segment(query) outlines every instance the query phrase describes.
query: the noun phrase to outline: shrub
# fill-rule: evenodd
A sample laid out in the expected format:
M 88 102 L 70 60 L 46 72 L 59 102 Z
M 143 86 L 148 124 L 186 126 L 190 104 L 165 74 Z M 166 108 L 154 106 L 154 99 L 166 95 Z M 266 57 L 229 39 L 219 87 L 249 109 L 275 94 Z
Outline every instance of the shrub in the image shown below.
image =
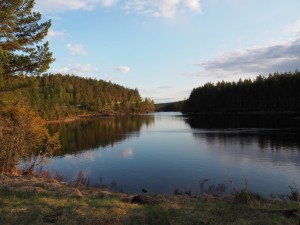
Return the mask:
M 41 163 L 45 157 L 51 156 L 55 150 L 56 151 L 60 149 L 60 144 L 58 134 L 52 135 L 54 136 L 49 135 L 48 131 L 44 125 L 44 121 L 36 114 L 25 108 L 17 106 L 9 106 L 1 109 L 0 110 L 0 173 L 12 173 L 17 171 L 17 167 L 22 160 L 24 163 L 23 173 L 29 173 L 33 171 L 34 167 Z

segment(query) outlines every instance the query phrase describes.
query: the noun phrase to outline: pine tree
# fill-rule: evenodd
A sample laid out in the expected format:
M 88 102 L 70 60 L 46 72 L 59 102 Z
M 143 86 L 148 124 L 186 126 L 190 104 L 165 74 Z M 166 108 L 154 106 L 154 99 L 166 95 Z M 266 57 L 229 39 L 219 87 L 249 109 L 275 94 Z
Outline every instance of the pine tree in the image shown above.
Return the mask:
M 23 74 L 37 74 L 46 71 L 49 67 L 50 63 L 54 61 L 52 57 L 52 53 L 49 51 L 48 42 L 43 42 L 44 37 L 47 35 L 48 30 L 51 25 L 51 21 L 41 22 L 41 14 L 38 12 L 32 12 L 35 2 L 34 0 L 0 0 L 0 75 L 7 76 Z

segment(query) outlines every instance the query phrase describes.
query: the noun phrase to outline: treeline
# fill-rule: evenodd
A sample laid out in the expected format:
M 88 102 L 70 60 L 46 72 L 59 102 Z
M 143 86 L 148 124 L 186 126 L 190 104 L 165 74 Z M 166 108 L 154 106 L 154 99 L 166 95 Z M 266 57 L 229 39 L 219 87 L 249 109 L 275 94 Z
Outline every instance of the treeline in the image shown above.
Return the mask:
M 80 77 L 71 75 L 51 74 L 45 74 L 37 77 L 17 76 L 6 78 L 2 76 L 0 79 L 0 105 L 13 104 L 19 104 L 28 106 L 34 111 L 38 112 L 40 116 L 46 119 L 57 119 L 74 115 L 87 113 L 104 114 L 138 113 L 151 112 L 155 109 L 153 101 L 149 99 L 142 100 L 140 95 L 137 89 L 129 89 L 122 86 L 101 80 Z M 22 85 L 26 87 L 18 88 Z M 8 88 L 7 92 L 4 88 Z M 3 88 L 1 92 L 1 87 Z
M 179 102 L 163 103 L 155 104 L 155 111 L 160 112 L 180 112 L 182 109 L 183 101 L 177 101 Z
M 241 79 L 237 82 L 219 82 L 216 84 L 208 83 L 203 86 L 193 89 L 189 98 L 184 103 L 182 111 L 186 113 L 203 113 L 226 112 L 256 112 L 260 111 L 269 112 L 286 112 L 291 111 L 296 112 L 300 112 L 300 74 L 299 70 L 294 72 L 278 73 L 271 74 L 267 77 L 259 76 L 253 80 L 249 79 L 241 80 Z

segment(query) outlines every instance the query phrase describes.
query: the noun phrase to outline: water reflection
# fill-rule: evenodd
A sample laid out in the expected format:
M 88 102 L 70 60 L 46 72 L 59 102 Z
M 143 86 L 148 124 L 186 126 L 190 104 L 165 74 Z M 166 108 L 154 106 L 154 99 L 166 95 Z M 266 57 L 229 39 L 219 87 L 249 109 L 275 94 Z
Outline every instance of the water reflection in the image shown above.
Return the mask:
M 138 136 L 141 129 L 144 125 L 148 127 L 149 126 L 154 123 L 154 116 L 144 116 L 129 116 L 109 117 L 93 119 L 86 119 L 70 123 L 50 124 L 49 129 L 51 133 L 58 132 L 60 133 L 60 138 L 62 145 L 62 150 L 58 155 L 72 154 L 94 149 L 101 147 L 114 146 L 114 144 L 122 141 L 134 135 Z M 130 155 L 130 151 L 128 151 L 123 153 L 126 155 Z
M 280 116 L 225 116 L 217 115 L 215 116 L 208 116 L 188 117 L 184 120 L 192 129 L 194 139 L 198 142 L 200 151 L 206 156 L 211 157 L 218 162 L 212 162 L 211 168 L 216 167 L 220 167 L 217 174 L 222 174 L 227 173 L 236 183 L 246 177 L 249 182 L 250 189 L 263 194 L 266 196 L 272 192 L 279 193 L 283 193 L 287 191 L 289 185 L 300 185 L 299 181 L 300 167 L 300 126 L 298 117 Z M 210 175 L 209 178 L 215 178 L 217 175 Z M 242 187 L 243 183 L 239 182 L 238 186 Z
M 264 151 L 267 149 L 273 151 L 299 151 L 300 145 L 299 134 L 297 130 L 264 130 L 260 129 L 258 130 L 254 130 L 236 131 L 229 130 L 207 131 L 203 133 L 199 132 L 200 133 L 194 133 L 194 137 L 198 139 L 203 139 L 210 143 L 214 143 L 218 142 L 219 144 L 226 145 L 234 145 L 238 144 L 242 147 L 248 145 L 252 143 L 257 143 L 260 150 Z
M 300 187 L 299 179 L 300 169 L 300 153 L 299 122 L 296 118 L 249 116 L 233 117 L 214 116 L 210 117 L 183 117 L 178 114 L 171 114 L 160 113 L 151 115 L 137 116 L 112 117 L 78 121 L 74 123 L 55 125 L 50 126 L 51 132 L 60 130 L 63 148 L 62 157 L 54 157 L 47 167 L 55 169 L 66 176 L 69 180 L 74 178 L 79 171 L 84 171 L 90 178 L 90 184 L 98 183 L 100 176 L 109 182 L 114 180 L 118 182 L 126 193 L 140 193 L 142 188 L 146 188 L 150 194 L 163 193 L 173 193 L 175 188 L 192 188 L 195 192 L 199 191 L 199 180 L 206 178 L 215 184 L 222 183 L 227 184 L 229 175 L 238 187 L 242 187 L 246 176 L 251 190 L 267 195 L 271 193 L 283 193 L 288 190 L 288 185 L 295 184 Z
M 185 119 L 186 123 L 192 128 L 200 130 L 194 133 L 194 137 L 204 139 L 209 143 L 213 143 L 217 142 L 224 145 L 233 145 L 238 143 L 241 146 L 249 145 L 251 143 L 258 143 L 259 148 L 263 151 L 269 149 L 273 151 L 290 150 L 294 150 L 299 151 L 300 147 L 300 121 L 297 117 L 275 116 L 220 116 L 207 116 L 189 117 Z
M 298 141 L 295 136 L 295 140 L 290 143 L 285 142 L 284 139 L 280 140 L 274 139 L 274 135 L 265 135 L 267 136 L 252 133 L 240 134 L 220 133 L 195 133 L 194 137 L 200 141 L 206 143 L 209 148 L 211 152 L 213 152 L 223 159 L 230 163 L 235 164 L 238 162 L 242 162 L 244 163 L 247 161 L 252 163 L 253 165 L 258 162 L 266 164 L 270 164 L 275 167 L 280 166 L 280 167 L 293 166 L 300 166 L 299 143 L 296 143 L 294 141 Z
M 300 116 L 296 115 L 290 116 L 292 115 L 201 115 L 197 116 L 186 117 L 185 120 L 192 128 L 204 128 L 208 129 L 215 128 L 300 128 Z
M 133 149 L 132 148 L 129 148 L 125 149 L 120 152 L 120 156 L 122 156 L 124 158 L 132 157 L 133 155 Z

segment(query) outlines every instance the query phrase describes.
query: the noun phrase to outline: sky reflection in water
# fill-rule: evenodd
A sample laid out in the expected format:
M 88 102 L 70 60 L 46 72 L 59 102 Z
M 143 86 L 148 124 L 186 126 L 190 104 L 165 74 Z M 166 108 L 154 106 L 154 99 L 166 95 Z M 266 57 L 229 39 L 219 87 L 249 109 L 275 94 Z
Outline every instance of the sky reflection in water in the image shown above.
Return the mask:
M 272 193 L 288 193 L 288 185 L 296 185 L 300 188 L 300 145 L 298 125 L 298 121 L 290 121 L 286 118 L 276 118 L 277 123 L 272 123 L 273 118 L 229 118 L 218 116 L 214 118 L 186 118 L 177 113 L 157 113 L 151 115 L 104 118 L 80 121 L 70 124 L 51 125 L 50 129 L 52 132 L 60 130 L 63 147 L 63 151 L 60 155 L 56 155 L 44 168 L 53 169 L 67 176 L 70 181 L 82 170 L 90 179 L 90 184 L 99 183 L 99 179 L 108 184 L 114 181 L 127 193 L 140 193 L 142 188 L 149 190 L 150 194 L 159 193 L 173 193 L 175 188 L 185 189 L 192 188 L 194 193 L 200 193 L 199 181 L 203 179 L 209 179 L 212 184 L 224 183 L 228 185 L 228 180 L 233 180 L 236 187 L 242 187 L 246 177 L 250 189 L 265 195 Z

